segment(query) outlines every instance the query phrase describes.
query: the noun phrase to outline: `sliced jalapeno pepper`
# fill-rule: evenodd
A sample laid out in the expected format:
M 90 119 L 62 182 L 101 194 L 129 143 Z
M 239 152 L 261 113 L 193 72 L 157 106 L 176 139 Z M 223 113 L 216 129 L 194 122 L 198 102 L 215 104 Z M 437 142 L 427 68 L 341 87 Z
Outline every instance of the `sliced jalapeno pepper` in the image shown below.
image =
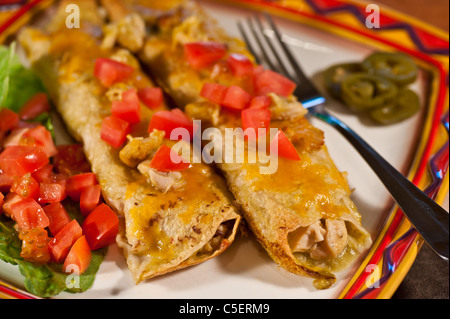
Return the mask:
M 384 77 L 401 86 L 410 84 L 416 80 L 418 72 L 418 67 L 410 57 L 406 55 L 398 53 L 377 52 L 367 57 L 362 64 L 363 69 L 370 74 Z
M 349 75 L 343 80 L 342 85 L 341 100 L 350 108 L 355 111 L 365 111 L 379 107 L 393 102 L 398 94 L 398 86 L 386 79 L 381 77 L 364 73 L 355 73 Z
M 396 101 L 392 103 L 373 110 L 369 114 L 372 119 L 381 124 L 391 124 L 399 122 L 408 118 L 412 116 L 419 111 L 420 107 L 420 100 L 417 94 L 413 91 L 409 89 L 401 89 L 396 100 Z
M 341 94 L 341 83 L 348 75 L 362 71 L 362 67 L 360 63 L 344 63 L 342 64 L 335 65 L 331 67 L 324 71 L 323 77 L 326 88 L 331 95 L 336 98 L 340 98 Z

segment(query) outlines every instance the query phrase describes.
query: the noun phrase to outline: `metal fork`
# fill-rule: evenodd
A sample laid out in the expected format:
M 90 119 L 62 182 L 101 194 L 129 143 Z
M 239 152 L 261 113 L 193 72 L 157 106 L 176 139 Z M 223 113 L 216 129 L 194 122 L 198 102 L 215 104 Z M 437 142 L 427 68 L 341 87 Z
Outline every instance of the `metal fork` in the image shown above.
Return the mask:
M 298 84 L 294 94 L 308 111 L 310 115 L 314 116 L 328 123 L 338 130 L 355 148 L 370 166 L 388 190 L 393 198 L 414 227 L 435 253 L 445 260 L 449 259 L 449 213 L 411 182 L 391 165 L 355 132 L 348 126 L 325 110 L 325 98 L 308 78 L 302 70 L 289 48 L 282 39 L 281 34 L 270 15 L 265 14 L 266 21 L 263 25 L 259 15 L 247 19 L 247 28 L 242 22 L 238 22 L 238 28 L 249 50 L 255 57 L 258 64 L 265 64 L 271 69 L 282 74 Z M 278 50 L 272 39 L 268 36 L 267 31 L 271 31 L 276 39 Z M 258 47 L 262 57 L 256 53 Z

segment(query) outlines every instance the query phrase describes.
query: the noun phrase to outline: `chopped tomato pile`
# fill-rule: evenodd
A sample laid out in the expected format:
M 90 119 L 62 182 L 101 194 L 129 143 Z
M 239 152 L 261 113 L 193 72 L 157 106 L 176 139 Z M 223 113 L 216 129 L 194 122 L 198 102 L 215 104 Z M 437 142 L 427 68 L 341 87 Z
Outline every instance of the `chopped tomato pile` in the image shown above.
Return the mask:
M 124 143 L 128 134 L 132 131 L 132 126 L 141 122 L 141 103 L 147 107 L 154 110 L 160 107 L 163 102 L 163 93 L 161 88 L 151 87 L 146 87 L 139 89 L 131 89 L 122 93 L 122 99 L 113 101 L 111 107 L 111 115 L 104 118 L 102 123 L 101 132 L 101 139 L 110 145 L 115 148 L 120 148 Z M 158 111 L 154 113 L 148 127 L 149 134 L 155 130 L 166 132 L 164 137 L 174 139 L 185 139 L 190 140 L 194 134 L 196 128 L 191 120 L 180 109 L 174 109 L 170 111 Z M 122 63 L 108 59 L 101 58 L 96 60 L 95 70 L 94 74 L 103 86 L 108 87 L 117 82 L 125 81 L 131 77 L 134 71 L 132 67 Z M 155 169 L 166 172 L 183 170 L 189 168 L 190 164 L 167 146 L 162 146 L 155 154 L 150 166 Z M 222 47 L 213 44 L 207 48 L 192 46 L 192 60 L 195 60 L 195 56 L 199 54 L 208 54 L 213 62 L 218 55 L 222 55 Z M 98 190 L 92 190 L 80 199 L 81 210 L 84 212 L 87 206 L 83 204 L 83 199 L 87 200 L 92 197 L 96 197 Z M 175 137 L 171 138 L 172 132 L 176 129 L 184 129 Z M 197 64 L 198 68 L 206 65 L 204 61 Z
M 236 85 L 227 86 L 219 83 L 205 83 L 202 88 L 200 94 L 204 98 L 228 110 L 241 113 L 242 130 L 253 129 L 255 133 L 255 137 L 259 138 L 263 128 L 267 134 L 270 127 L 271 112 L 270 108 L 272 101 L 268 94 L 272 92 L 281 96 L 288 97 L 295 91 L 296 84 L 282 75 L 270 70 L 266 70 L 261 66 L 257 66 L 246 56 L 242 54 L 231 53 L 227 57 L 226 47 L 218 43 L 210 42 L 185 43 L 184 49 L 187 62 L 195 69 L 208 67 L 217 62 L 224 61 L 233 76 L 239 79 L 250 79 L 251 84 L 246 86 L 253 88 L 251 92 L 246 91 L 244 88 Z M 278 155 L 291 160 L 299 160 L 299 157 L 294 146 L 281 130 L 275 138 L 278 143 Z
M 270 107 L 273 101 L 268 93 L 274 93 L 288 98 L 295 90 L 296 84 L 284 76 L 256 65 L 246 55 L 234 53 L 229 54 L 225 45 L 217 42 L 208 41 L 185 43 L 184 48 L 184 53 L 187 63 L 197 71 L 212 66 L 216 63 L 223 63 L 235 79 L 244 79 L 252 85 L 224 85 L 220 83 L 206 82 L 201 89 L 200 96 L 232 112 L 240 112 L 243 131 L 252 128 L 256 139 L 269 132 L 271 117 Z M 159 88 L 148 87 L 141 89 L 130 89 L 122 93 L 121 99 L 112 102 L 111 109 L 111 115 L 104 118 L 101 128 L 101 139 L 115 148 L 120 148 L 124 144 L 134 125 L 141 123 L 141 103 L 151 109 L 156 109 L 163 103 L 163 91 Z M 165 131 L 165 137 L 174 140 L 186 139 L 184 133 L 191 139 L 196 131 L 193 121 L 177 108 L 170 111 L 163 110 L 154 113 L 148 127 L 149 134 L 155 130 Z M 102 58 L 96 60 L 94 75 L 104 87 L 109 87 L 118 82 L 125 82 L 131 78 L 135 70 L 131 66 L 109 59 Z M 188 163 L 181 161 L 165 148 L 161 147 L 155 155 L 151 164 L 152 168 L 165 172 L 185 169 L 189 167 Z M 294 146 L 282 131 L 272 141 L 278 142 L 278 155 L 291 160 L 300 160 Z M 249 133 L 247 139 L 251 138 Z
M 45 94 L 39 94 L 26 103 L 18 114 L 6 108 L 0 109 L 0 213 L 16 221 L 16 229 L 22 242 L 21 257 L 28 261 L 41 264 L 51 262 L 63 264 L 63 271 L 69 272 L 75 271 L 82 273 L 88 268 L 91 260 L 91 251 L 101 248 L 113 243 L 118 232 L 119 219 L 109 207 L 103 203 L 100 186 L 85 157 L 80 145 L 55 146 L 51 132 L 38 123 L 26 122 L 49 110 L 49 104 Z M 79 203 L 80 211 L 85 218 L 81 225 L 77 220 L 70 217 L 64 206 L 66 199 Z M 109 67 L 99 68 L 99 72 L 114 74 L 115 79 L 124 76 L 119 72 L 111 72 Z
M 163 93 L 160 88 L 150 87 L 138 89 L 131 89 L 122 93 L 121 99 L 113 101 L 111 107 L 111 116 L 104 118 L 101 128 L 101 139 L 110 145 L 115 148 L 121 147 L 126 140 L 126 136 L 131 132 L 133 125 L 141 122 L 141 103 L 151 109 L 157 109 L 163 103 Z M 104 87 L 110 87 L 115 83 L 127 81 L 136 72 L 134 68 L 124 63 L 105 58 L 98 58 L 95 63 L 94 75 Z

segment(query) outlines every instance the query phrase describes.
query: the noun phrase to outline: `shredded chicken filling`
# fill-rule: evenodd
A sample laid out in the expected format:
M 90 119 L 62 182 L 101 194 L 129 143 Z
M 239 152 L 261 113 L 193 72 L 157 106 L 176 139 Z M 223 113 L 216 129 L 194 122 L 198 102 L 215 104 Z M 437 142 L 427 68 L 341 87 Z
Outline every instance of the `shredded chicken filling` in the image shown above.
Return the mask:
M 184 179 L 182 173 L 174 171 L 170 172 L 164 172 L 156 170 L 150 167 L 150 160 L 148 160 L 143 162 L 138 165 L 138 169 L 143 175 L 147 177 L 149 183 L 159 190 L 163 191 L 165 193 L 170 190 L 174 190 L 182 188 L 186 183 Z
M 122 162 L 130 167 L 137 168 L 140 173 L 146 177 L 148 182 L 152 184 L 157 189 L 165 193 L 171 190 L 181 189 L 186 183 L 181 172 L 165 172 L 159 171 L 150 167 L 151 159 L 160 146 L 162 145 L 165 133 L 162 131 L 154 130 L 149 136 L 148 138 L 139 137 L 135 138 L 128 135 L 128 144 L 120 151 L 119 156 Z
M 102 48 L 107 49 L 113 48 L 116 42 L 122 46 L 128 49 L 132 52 L 138 52 L 142 48 L 144 44 L 145 34 L 145 22 L 140 15 L 136 14 L 130 14 L 117 22 L 108 25 L 104 28 L 104 32 L 105 36 L 102 44 Z
M 196 254 L 199 255 L 211 254 L 215 251 L 219 249 L 222 244 L 223 241 L 231 235 L 235 221 L 231 220 L 223 223 L 219 226 L 214 236 L 199 250 L 198 250 Z
M 344 250 L 347 245 L 348 236 L 345 222 L 341 220 L 331 219 L 326 219 L 323 221 L 318 221 L 306 227 L 301 227 L 294 231 L 290 234 L 288 240 L 293 253 L 300 252 L 304 252 L 308 253 L 312 259 L 320 260 L 330 258 L 334 258 L 340 255 Z
M 272 100 L 272 103 L 270 107 L 272 120 L 293 120 L 302 117 L 307 114 L 308 111 L 304 108 L 299 106 L 299 103 L 295 97 L 293 96 L 286 98 L 273 93 L 268 94 Z
M 126 146 L 121 150 L 119 154 L 120 158 L 127 166 L 135 168 L 141 163 L 151 157 L 153 153 L 157 151 L 162 144 L 165 133 L 161 131 L 154 130 L 149 136 L 148 138 L 139 137 L 135 138 L 128 136 L 128 142 Z

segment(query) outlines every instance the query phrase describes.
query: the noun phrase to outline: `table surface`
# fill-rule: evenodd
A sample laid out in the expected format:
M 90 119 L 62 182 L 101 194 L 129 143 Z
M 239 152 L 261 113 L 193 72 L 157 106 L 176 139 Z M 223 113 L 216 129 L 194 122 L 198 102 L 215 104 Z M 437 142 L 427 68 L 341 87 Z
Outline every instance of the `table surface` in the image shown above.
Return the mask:
M 400 12 L 416 18 L 436 27 L 448 33 L 449 31 L 449 0 L 375 0 L 370 2 L 376 3 L 393 9 Z
M 428 246 L 424 244 L 410 270 L 392 298 L 395 299 L 449 299 L 449 266 L 448 261 L 444 261 L 434 254 Z M 377 0 L 372 2 L 391 8 L 423 21 L 440 29 L 448 33 L 449 31 L 449 0 Z M 448 199 L 443 205 L 448 211 Z

